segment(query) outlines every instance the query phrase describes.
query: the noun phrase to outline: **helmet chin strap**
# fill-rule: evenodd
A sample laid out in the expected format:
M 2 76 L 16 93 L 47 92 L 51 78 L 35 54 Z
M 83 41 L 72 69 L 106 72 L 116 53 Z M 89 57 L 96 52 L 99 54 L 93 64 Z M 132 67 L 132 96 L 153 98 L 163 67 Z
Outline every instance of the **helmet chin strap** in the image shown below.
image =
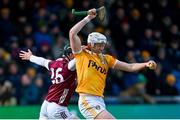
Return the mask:
M 107 65 L 108 65 L 108 63 L 105 57 L 102 53 L 99 53 L 98 56 L 100 59 L 102 63 L 102 64 Z
M 63 55 L 64 58 L 69 61 L 71 60 L 68 55 Z
M 70 61 L 71 60 L 69 55 L 67 55 L 67 59 Z
M 103 63 L 101 64 L 108 65 L 108 63 L 105 57 L 102 53 L 96 53 L 101 61 Z M 91 46 L 90 45 L 91 50 L 91 54 L 93 54 L 94 51 L 92 50 L 92 46 L 93 48 L 94 46 L 95 45 L 92 43 L 90 44 Z M 91 45 L 93 44 L 93 46 Z
M 94 47 L 94 43 L 92 42 L 90 43 L 91 47 Z

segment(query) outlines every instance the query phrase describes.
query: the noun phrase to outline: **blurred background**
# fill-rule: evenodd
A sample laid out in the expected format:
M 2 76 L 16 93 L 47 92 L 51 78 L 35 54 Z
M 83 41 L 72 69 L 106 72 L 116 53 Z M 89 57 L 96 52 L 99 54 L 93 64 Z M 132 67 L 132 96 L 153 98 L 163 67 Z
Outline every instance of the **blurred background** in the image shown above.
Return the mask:
M 114 56 L 118 59 L 124 61 L 131 63 L 136 62 L 144 62 L 153 59 L 159 64 L 155 71 L 147 69 L 141 71 L 137 73 L 128 73 L 120 71 L 116 71 L 110 70 L 107 80 L 105 91 L 105 101 L 107 105 L 107 109 L 117 118 L 180 118 L 180 51 L 179 47 L 180 43 L 180 0 L 0 0 L 0 118 L 38 118 L 41 103 L 42 103 L 47 92 L 48 88 L 51 83 L 48 71 L 46 69 L 29 62 L 20 60 L 18 54 L 20 50 L 24 50 L 31 49 L 35 55 L 54 60 L 58 58 L 62 53 L 62 48 L 69 42 L 68 35 L 70 28 L 84 17 L 74 17 L 71 13 L 72 7 L 79 11 L 106 6 L 108 16 L 103 23 L 96 19 L 84 27 L 79 35 L 82 39 L 82 43 L 86 44 L 87 35 L 93 31 L 101 32 L 107 36 L 108 42 L 105 52 Z M 78 94 L 74 93 L 69 107 L 72 112 L 82 118 L 77 107 Z

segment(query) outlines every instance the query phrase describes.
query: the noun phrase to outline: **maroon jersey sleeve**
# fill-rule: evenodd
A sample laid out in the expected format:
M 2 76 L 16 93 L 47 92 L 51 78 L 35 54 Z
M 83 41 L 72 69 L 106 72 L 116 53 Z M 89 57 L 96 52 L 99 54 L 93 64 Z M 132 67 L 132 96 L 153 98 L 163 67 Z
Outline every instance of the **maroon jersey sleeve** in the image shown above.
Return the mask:
M 68 61 L 66 59 L 62 58 L 59 59 L 55 61 L 51 61 L 49 64 L 49 69 L 51 77 L 52 84 L 49 88 L 48 93 L 46 97 L 46 100 L 50 102 L 54 102 L 58 104 L 63 106 L 67 106 L 72 95 L 76 87 L 76 73 L 77 72 L 68 70 Z

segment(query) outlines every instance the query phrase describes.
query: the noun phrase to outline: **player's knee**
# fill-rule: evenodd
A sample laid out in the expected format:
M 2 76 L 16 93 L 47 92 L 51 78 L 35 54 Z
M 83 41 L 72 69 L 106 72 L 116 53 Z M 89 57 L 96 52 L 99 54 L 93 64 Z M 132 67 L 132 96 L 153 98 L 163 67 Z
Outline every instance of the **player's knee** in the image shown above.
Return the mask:
M 115 119 L 115 117 L 110 113 L 106 110 L 103 111 L 96 116 L 95 119 Z

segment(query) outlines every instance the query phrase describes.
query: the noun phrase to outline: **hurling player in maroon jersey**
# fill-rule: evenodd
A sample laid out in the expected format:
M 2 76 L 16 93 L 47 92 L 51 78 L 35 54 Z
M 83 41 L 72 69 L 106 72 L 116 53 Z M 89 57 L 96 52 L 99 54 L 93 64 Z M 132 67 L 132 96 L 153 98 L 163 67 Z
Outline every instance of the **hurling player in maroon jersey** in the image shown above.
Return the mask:
M 63 57 L 56 60 L 51 60 L 45 59 L 41 57 L 38 57 L 32 54 L 32 53 L 28 48 L 28 52 L 24 51 L 20 51 L 19 56 L 22 60 L 29 60 L 32 62 L 45 67 L 49 70 L 51 74 L 51 78 L 52 84 L 49 88 L 48 93 L 41 107 L 40 115 L 39 119 L 77 119 L 79 118 L 75 116 L 70 113 L 67 108 L 70 99 L 76 87 L 76 79 L 75 64 L 75 60 L 70 47 L 69 45 L 66 45 L 64 49 L 64 52 Z

